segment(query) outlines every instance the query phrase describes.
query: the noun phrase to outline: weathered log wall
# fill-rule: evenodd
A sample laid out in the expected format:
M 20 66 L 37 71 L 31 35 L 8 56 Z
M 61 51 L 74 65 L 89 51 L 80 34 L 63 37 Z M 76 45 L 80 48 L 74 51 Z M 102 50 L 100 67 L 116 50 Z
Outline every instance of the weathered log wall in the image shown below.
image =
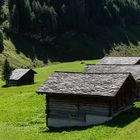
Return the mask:
M 48 106 L 47 113 L 48 125 L 50 124 L 49 121 L 50 120 L 51 120 L 51 124 L 53 124 L 52 121 L 53 119 L 55 122 L 55 119 L 65 120 L 66 123 L 68 120 L 71 121 L 78 122 L 74 124 L 76 124 L 80 122 L 81 125 L 86 125 L 87 122 L 93 123 L 93 121 L 96 122 L 97 118 L 97 116 L 101 116 L 106 119 L 110 118 L 109 115 L 109 103 L 108 98 L 106 101 L 106 98 L 103 99 L 91 97 L 79 97 L 59 96 L 47 96 L 47 108 Z M 94 116 L 93 119 L 91 116 Z M 94 118 L 95 116 L 96 118 L 95 120 Z M 100 122 L 101 122 L 100 118 L 98 121 L 100 120 Z
M 128 78 L 124 83 L 123 85 L 118 92 L 115 98 L 116 98 L 113 103 L 113 107 L 112 105 L 113 110 L 113 114 L 118 112 L 118 111 L 122 110 L 128 106 L 132 105 L 135 100 L 136 97 L 138 96 L 137 89 L 136 85 L 132 83 L 130 78 Z

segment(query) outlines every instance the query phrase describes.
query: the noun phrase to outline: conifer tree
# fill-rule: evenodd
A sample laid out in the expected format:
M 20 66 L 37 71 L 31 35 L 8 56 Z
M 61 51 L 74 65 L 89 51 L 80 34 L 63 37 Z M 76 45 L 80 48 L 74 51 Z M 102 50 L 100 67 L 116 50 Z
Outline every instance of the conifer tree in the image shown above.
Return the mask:
M 39 19 L 41 13 L 41 9 L 42 7 L 40 3 L 38 2 L 40 1 L 37 1 L 33 0 L 32 4 L 32 8 L 35 14 L 37 19 Z
M 0 29 L 0 48 L 2 48 L 3 46 L 3 33 Z M 0 50 L 1 50 L 2 49 L 0 49 Z
M 12 8 L 10 19 L 11 26 L 14 30 L 18 31 L 19 27 L 19 15 L 16 5 L 14 4 Z
M 30 3 L 30 1 L 28 0 L 24 0 L 25 5 L 24 6 L 25 10 L 24 8 L 24 15 L 25 25 L 27 28 L 28 30 L 30 25 L 31 24 L 32 14 Z
M 4 17 L 3 16 L 4 12 L 3 14 L 3 6 L 5 2 L 5 0 L 0 0 L 0 23 L 2 21 Z
M 7 81 L 7 80 L 9 77 L 12 70 L 12 68 L 11 68 L 9 63 L 7 59 L 6 59 L 3 66 L 2 73 L 2 79 L 3 81 Z
M 3 6 L 5 1 L 4 0 L 0 0 L 0 12 L 2 7 Z

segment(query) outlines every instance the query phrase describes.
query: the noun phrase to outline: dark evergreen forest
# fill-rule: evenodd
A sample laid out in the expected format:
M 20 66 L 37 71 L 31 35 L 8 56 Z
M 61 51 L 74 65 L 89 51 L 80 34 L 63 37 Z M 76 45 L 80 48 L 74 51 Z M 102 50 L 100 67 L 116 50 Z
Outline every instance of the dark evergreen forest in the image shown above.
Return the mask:
M 9 0 L 10 20 L 11 28 L 17 32 L 30 32 L 34 34 L 38 34 L 42 36 L 40 37 L 45 37 L 48 35 L 56 34 L 60 34 L 64 32 L 74 30 L 74 31 L 83 32 L 94 32 L 94 29 L 96 29 L 96 26 L 115 26 L 115 25 L 124 27 L 128 25 L 135 24 L 139 24 L 140 22 L 140 0 Z

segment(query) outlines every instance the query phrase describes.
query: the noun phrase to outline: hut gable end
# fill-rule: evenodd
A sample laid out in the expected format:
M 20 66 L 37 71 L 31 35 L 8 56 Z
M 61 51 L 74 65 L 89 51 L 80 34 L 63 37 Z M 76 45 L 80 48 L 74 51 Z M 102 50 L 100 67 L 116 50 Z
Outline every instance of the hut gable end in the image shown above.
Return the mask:
M 29 72 L 31 72 L 35 74 L 37 73 L 31 69 L 16 69 L 14 70 L 13 70 L 10 76 L 9 80 L 18 80 L 23 77 L 23 76 Z
M 16 69 L 12 71 L 10 76 L 8 80 L 7 81 L 7 82 L 9 86 L 22 85 L 30 84 L 34 83 L 34 74 L 36 74 L 36 72 L 31 69 Z

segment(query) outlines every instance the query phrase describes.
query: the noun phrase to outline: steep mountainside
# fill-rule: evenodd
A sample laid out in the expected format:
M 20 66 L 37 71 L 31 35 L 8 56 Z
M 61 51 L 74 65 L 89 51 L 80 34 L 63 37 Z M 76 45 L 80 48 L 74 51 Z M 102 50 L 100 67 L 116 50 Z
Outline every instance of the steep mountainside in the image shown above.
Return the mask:
M 8 58 L 12 66 L 16 67 L 18 66 L 22 67 L 39 66 L 50 61 L 57 61 L 61 62 L 66 61 L 101 58 L 106 54 L 115 55 L 128 56 L 140 56 L 140 49 L 139 45 L 140 37 L 140 0 L 71 0 L 19 0 L 21 1 L 13 0 L 0 0 L 0 63 L 2 67 L 4 58 Z

